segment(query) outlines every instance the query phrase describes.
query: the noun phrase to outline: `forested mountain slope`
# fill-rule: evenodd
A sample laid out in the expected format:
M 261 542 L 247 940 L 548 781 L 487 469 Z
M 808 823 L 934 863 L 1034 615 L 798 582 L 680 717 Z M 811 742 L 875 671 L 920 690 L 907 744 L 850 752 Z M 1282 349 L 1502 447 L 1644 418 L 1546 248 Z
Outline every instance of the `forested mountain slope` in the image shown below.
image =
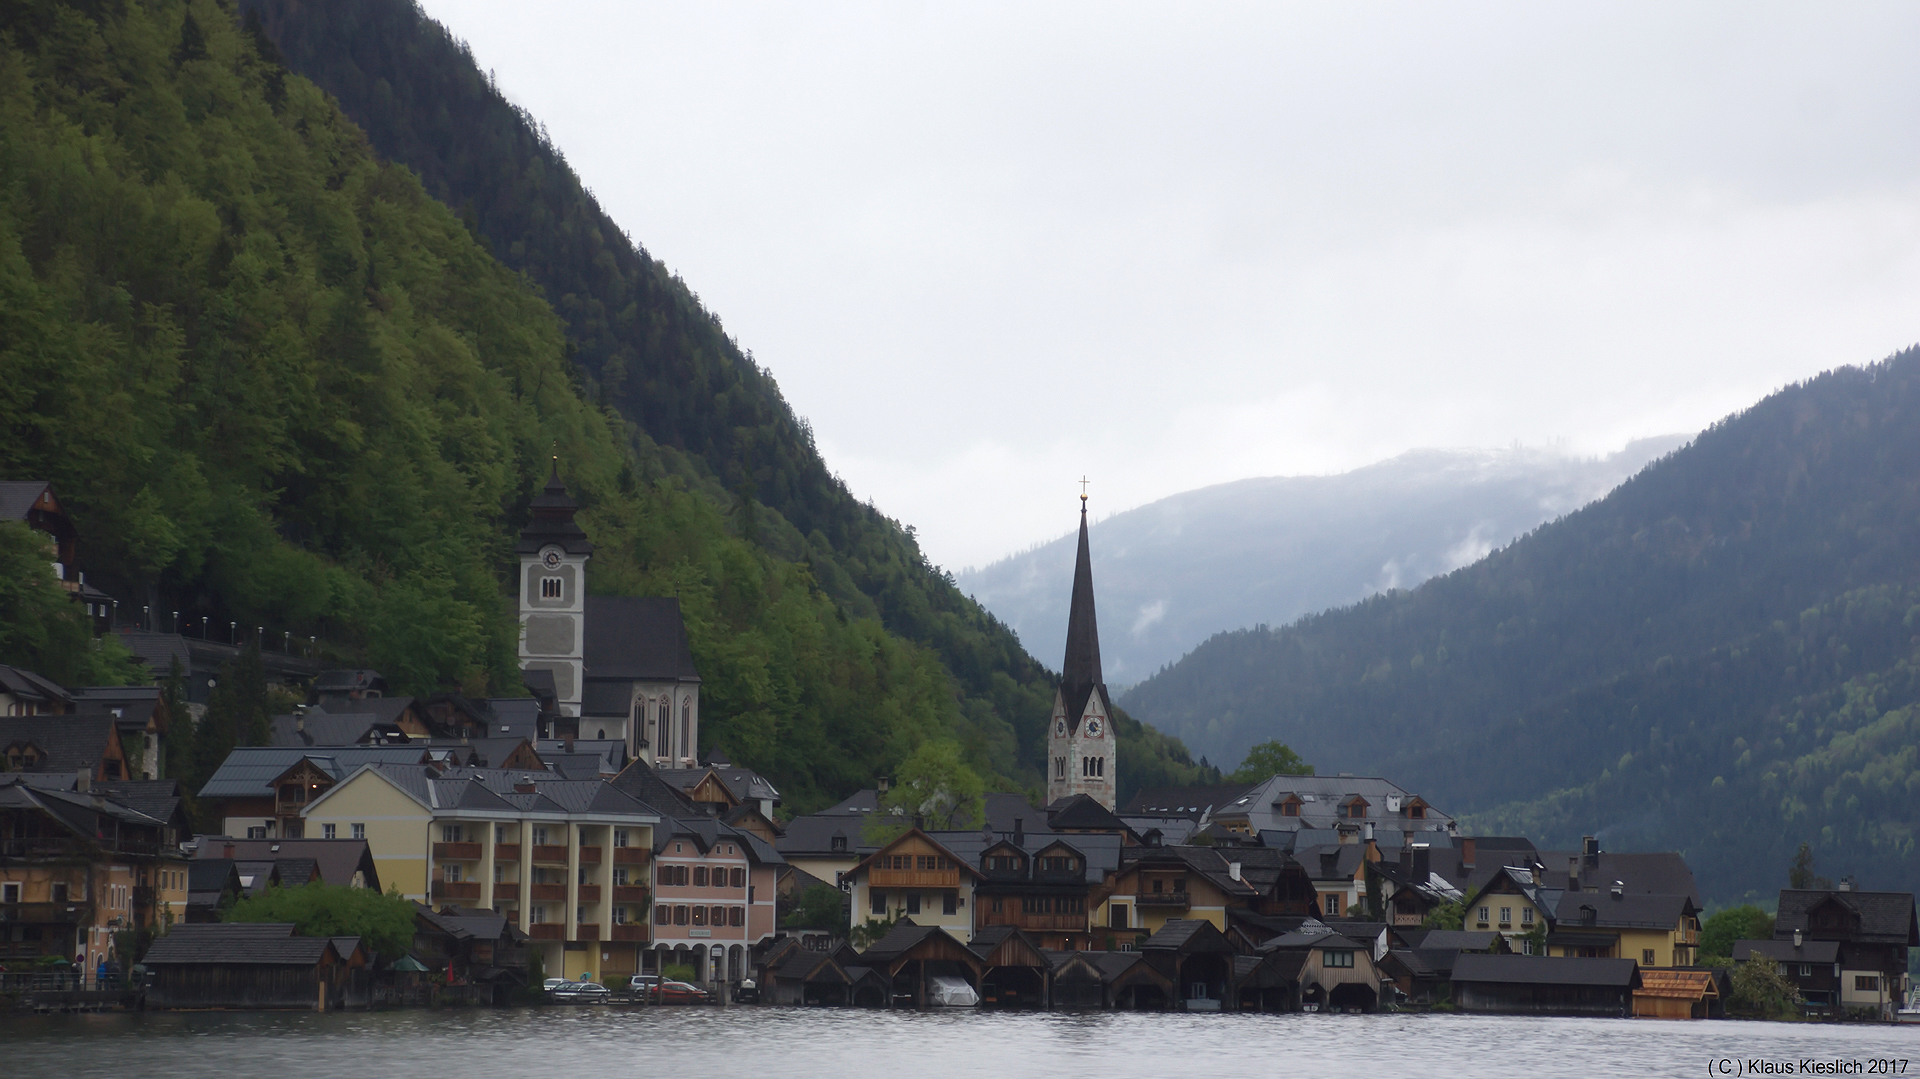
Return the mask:
M 434 196 L 459 211 L 501 260 L 536 281 L 564 321 L 570 353 L 586 395 L 610 408 L 649 474 L 678 474 L 730 514 L 732 528 L 785 560 L 806 564 L 819 586 L 850 614 L 876 614 L 889 630 L 933 648 L 961 686 L 975 753 L 1029 782 L 1038 781 L 1053 679 L 1004 624 L 960 593 L 946 574 L 928 564 L 909 530 L 853 498 L 816 452 L 810 430 L 782 398 L 772 376 L 753 361 L 690 290 L 607 216 L 533 118 L 509 104 L 478 68 L 466 47 L 410 0 L 246 0 L 246 7 L 293 68 L 326 89 L 367 133 L 376 151 L 411 168 Z M 1199 776 L 1179 744 L 1128 720 L 1119 732 L 1137 748 L 1121 755 L 1122 788 Z
M 832 594 L 832 569 L 789 554 L 768 536 L 785 519 L 715 497 L 710 477 L 690 473 L 581 388 L 564 325 L 528 279 L 502 263 L 402 165 L 383 163 L 326 94 L 280 65 L 269 43 L 214 0 L 137 0 L 106 6 L 51 1 L 0 6 L 0 475 L 51 479 L 78 523 L 89 577 L 159 609 L 321 635 L 338 661 L 377 665 L 404 691 L 514 692 L 515 621 L 505 593 L 512 538 L 556 451 L 596 545 L 593 585 L 603 593 L 679 595 L 704 679 L 708 740 L 773 776 L 801 810 L 869 783 L 929 739 L 956 738 L 979 769 L 1008 783 L 1038 780 L 1037 752 L 1019 734 L 1042 723 L 1051 687 L 1009 635 L 960 632 L 988 622 L 978 610 L 925 603 L 919 616 L 951 631 L 953 660 L 888 628 L 866 607 Z M 878 547 L 864 565 L 899 581 L 933 576 L 909 546 Z M 1133 727 L 1142 764 L 1191 773 L 1176 745 Z M 0 620 L 24 612 L 0 589 Z
M 1281 737 L 1322 768 L 1390 775 L 1490 832 L 1521 832 L 1561 846 L 1596 831 L 1616 847 L 1683 849 L 1709 892 L 1724 898 L 1776 888 L 1794 846 L 1810 839 L 1826 873 L 1854 872 L 1878 886 L 1920 887 L 1913 840 L 1920 804 L 1920 350 L 1864 368 L 1844 368 L 1788 388 L 1713 427 L 1600 500 L 1451 575 L 1281 628 L 1221 634 L 1123 698 L 1123 704 L 1208 752 L 1229 760 L 1255 741 Z
M 1305 614 L 1351 603 L 1388 588 L 1407 588 L 1476 560 L 1541 524 L 1594 500 L 1685 439 L 1668 436 L 1637 441 L 1604 457 L 1581 458 L 1546 449 L 1418 450 L 1338 475 L 1252 478 L 1185 492 L 1101 519 L 1091 529 L 1098 556 L 1105 674 L 1116 686 L 1136 683 L 1223 629 L 1284 624 Z M 1038 654 L 1051 656 L 1063 646 L 1074 550 L 1073 533 L 957 577 L 959 586 L 1015 629 Z

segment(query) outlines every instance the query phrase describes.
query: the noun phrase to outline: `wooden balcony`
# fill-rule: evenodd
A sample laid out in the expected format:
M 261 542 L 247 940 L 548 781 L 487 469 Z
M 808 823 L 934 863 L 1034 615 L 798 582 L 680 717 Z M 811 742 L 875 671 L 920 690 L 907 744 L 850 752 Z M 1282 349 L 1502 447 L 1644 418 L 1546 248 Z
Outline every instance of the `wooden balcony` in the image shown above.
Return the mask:
M 1017 911 L 982 914 L 983 926 L 1008 925 L 1030 932 L 1053 932 L 1086 933 L 1088 929 L 1088 915 L 1084 913 L 1052 914 L 1030 914 Z
M 1182 891 L 1180 892 L 1139 892 L 1135 896 L 1136 905 L 1142 908 L 1167 909 L 1187 909 L 1190 904 L 1189 893 Z
M 517 843 L 503 843 L 495 845 L 495 861 L 518 862 L 521 857 L 521 846 Z
M 530 938 L 537 940 L 565 940 L 565 925 L 560 923 L 531 923 L 528 931 Z
M 536 883 L 531 885 L 531 900 L 539 902 L 559 902 L 563 903 L 567 901 L 567 886 L 563 884 L 546 884 Z
M 613 851 L 613 860 L 615 865 L 621 865 L 630 866 L 647 864 L 651 851 L 644 847 L 615 847 Z
M 601 897 L 601 886 L 590 884 L 580 884 L 578 888 L 578 902 L 583 904 L 600 902 Z
M 946 889 L 959 887 L 961 878 L 958 869 L 942 870 L 883 870 L 875 869 L 870 871 L 869 886 L 876 888 L 933 888 Z
M 616 924 L 611 927 L 611 940 L 618 942 L 644 942 L 649 940 L 649 927 L 642 923 L 629 923 L 627 924 Z
M 578 848 L 580 865 L 599 865 L 602 860 L 602 848 L 598 846 L 582 846 Z
M 482 857 L 482 845 L 477 842 L 437 842 L 432 845 L 432 856 L 437 861 L 479 861 Z
M 532 860 L 537 862 L 566 864 L 568 860 L 568 849 L 566 845 L 552 844 L 534 845 L 532 849 Z
M 645 903 L 648 899 L 648 888 L 643 885 L 613 885 L 612 890 L 612 900 L 617 903 Z
M 431 896 L 437 900 L 479 900 L 481 893 L 481 883 L 477 881 L 468 881 L 452 882 L 436 880 L 431 883 Z
M 601 939 L 601 926 L 597 923 L 577 923 L 575 940 L 586 941 L 596 941 Z

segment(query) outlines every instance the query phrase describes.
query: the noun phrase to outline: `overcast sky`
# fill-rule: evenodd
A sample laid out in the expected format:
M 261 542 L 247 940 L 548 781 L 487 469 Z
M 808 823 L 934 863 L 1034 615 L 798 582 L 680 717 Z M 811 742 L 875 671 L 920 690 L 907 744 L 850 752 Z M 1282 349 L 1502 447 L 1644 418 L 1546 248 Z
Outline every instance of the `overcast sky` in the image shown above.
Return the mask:
M 934 561 L 958 569 L 1069 530 L 1083 473 L 1098 515 L 1235 477 L 1341 471 L 1414 447 L 1563 443 L 1572 452 L 1603 452 L 1637 436 L 1696 429 L 1790 381 L 1920 342 L 1920 5 L 1616 4 L 778 4 L 425 0 L 514 100 L 532 110 L 615 219 L 691 286 L 778 381 L 852 490 L 917 530 Z

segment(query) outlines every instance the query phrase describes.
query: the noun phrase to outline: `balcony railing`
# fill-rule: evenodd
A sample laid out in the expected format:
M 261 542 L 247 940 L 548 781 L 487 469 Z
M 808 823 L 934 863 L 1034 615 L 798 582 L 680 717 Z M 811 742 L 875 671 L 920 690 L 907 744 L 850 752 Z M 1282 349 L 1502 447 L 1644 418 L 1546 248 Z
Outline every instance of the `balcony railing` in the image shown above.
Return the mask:
M 599 903 L 601 896 L 601 886 L 592 884 L 580 884 L 578 888 L 578 903 Z
M 476 881 L 471 882 L 465 881 L 457 882 L 433 881 L 431 888 L 434 899 L 467 900 L 479 900 L 481 892 L 481 883 Z
M 1182 891 L 1174 892 L 1141 892 L 1136 894 L 1135 899 L 1137 905 L 1143 907 L 1186 909 L 1190 904 L 1189 893 Z
M 531 897 L 534 901 L 549 902 L 565 902 L 567 898 L 567 887 L 563 884 L 536 883 L 531 885 Z
M 576 927 L 576 939 L 583 941 L 596 941 L 601 939 L 601 926 L 597 923 L 578 923 Z
M 617 942 L 643 942 L 649 940 L 648 926 L 642 923 L 628 923 L 626 924 L 616 924 L 611 927 L 611 940 Z
M 645 865 L 650 856 L 650 850 L 643 847 L 615 847 L 613 851 L 613 860 L 615 865 Z
M 440 842 L 433 844 L 432 853 L 435 860 L 478 861 L 482 856 L 482 845 L 477 842 Z
M 580 865 L 598 865 L 602 860 L 602 848 L 598 846 L 582 846 L 578 848 Z
M 1085 933 L 1088 929 L 1088 917 L 1087 913 L 1049 914 L 1030 914 L 1016 911 L 997 913 L 988 913 L 984 915 L 985 924 L 1014 926 L 1023 930 Z
M 521 857 L 521 846 L 517 843 L 501 843 L 495 845 L 495 861 L 518 862 Z
M 156 842 L 131 839 L 86 841 L 71 838 L 45 837 L 0 839 L 0 857 L 34 859 L 90 859 L 106 854 L 156 855 L 163 852 L 162 845 Z
M 57 924 L 74 925 L 92 921 L 93 905 L 87 902 L 24 902 L 0 905 L 0 924 Z
M 531 938 L 537 940 L 565 940 L 565 925 L 558 923 L 531 923 L 528 932 Z
M 617 903 L 645 903 L 648 899 L 648 888 L 643 885 L 613 885 L 612 890 L 612 900 Z
M 532 857 L 535 862 L 560 863 L 564 865 L 568 860 L 568 849 L 566 845 L 560 844 L 535 844 L 532 849 Z
M 960 875 L 957 869 L 941 870 L 875 870 L 870 873 L 869 887 L 888 888 L 958 888 Z

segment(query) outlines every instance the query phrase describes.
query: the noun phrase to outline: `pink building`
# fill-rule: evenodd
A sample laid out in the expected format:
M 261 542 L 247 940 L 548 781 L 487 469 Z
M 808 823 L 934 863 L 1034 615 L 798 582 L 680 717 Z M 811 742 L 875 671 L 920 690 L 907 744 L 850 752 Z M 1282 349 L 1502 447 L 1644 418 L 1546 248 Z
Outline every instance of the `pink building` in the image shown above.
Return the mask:
M 776 927 L 776 883 L 783 858 L 758 837 L 709 817 L 666 819 L 655 829 L 653 872 L 652 948 L 644 959 L 649 970 L 658 971 L 668 964 L 693 967 L 696 980 L 710 984 L 722 981 L 736 983 L 747 976 L 749 948 L 772 935 Z

